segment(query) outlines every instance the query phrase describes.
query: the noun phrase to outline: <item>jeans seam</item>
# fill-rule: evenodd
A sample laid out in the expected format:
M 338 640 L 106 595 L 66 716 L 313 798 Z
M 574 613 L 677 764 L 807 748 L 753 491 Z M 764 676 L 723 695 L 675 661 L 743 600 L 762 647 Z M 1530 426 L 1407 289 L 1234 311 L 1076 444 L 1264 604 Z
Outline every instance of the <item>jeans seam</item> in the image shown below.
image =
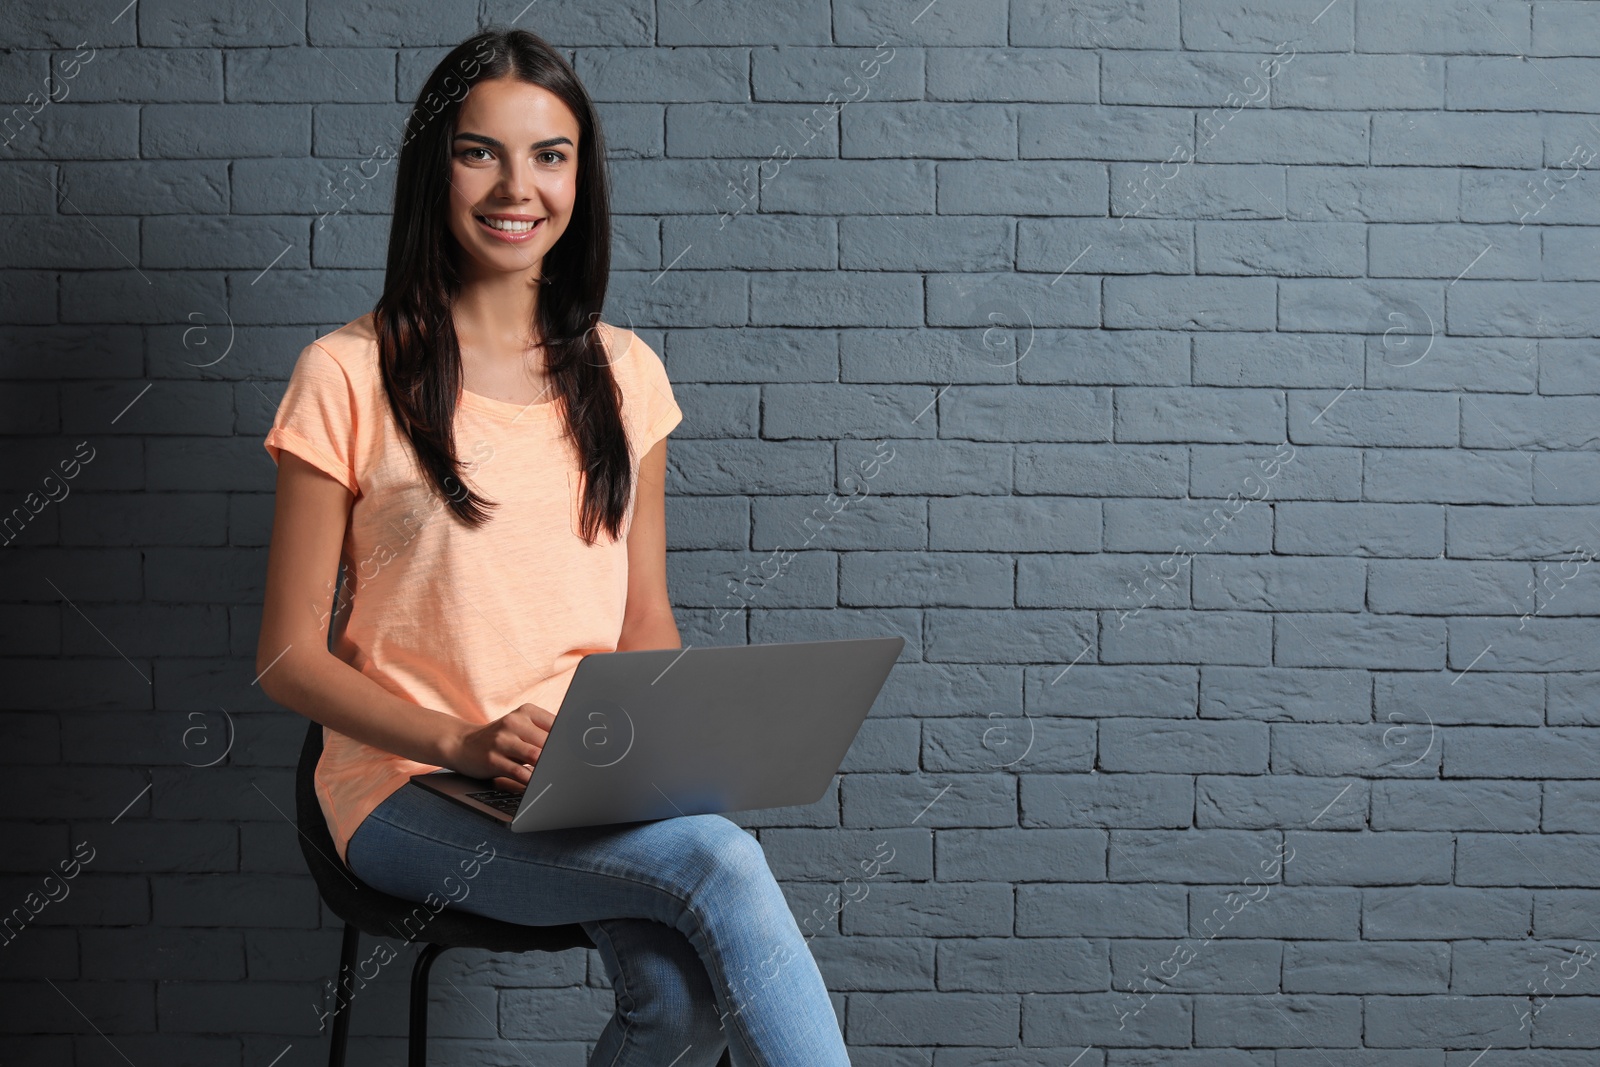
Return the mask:
M 623 986 L 624 995 L 632 1002 L 633 996 L 627 982 L 627 969 L 624 965 L 622 955 L 617 952 L 614 940 L 610 934 L 602 928 L 600 920 L 593 923 L 596 934 L 603 935 L 611 951 L 612 958 L 616 960 L 618 976 Z M 621 1059 L 623 1052 L 627 1049 L 632 1038 L 632 1023 L 618 1010 L 617 1015 L 622 1021 L 622 1040 L 616 1053 L 608 1067 L 615 1067 Z
M 741 1013 L 744 1007 L 735 1003 L 735 988 L 727 973 L 725 962 L 713 952 L 715 965 L 722 973 L 720 983 L 725 991 L 726 998 L 734 1010 L 728 1013 L 729 1018 Z M 723 1023 L 723 1029 L 730 1045 L 737 1035 L 744 1048 L 751 1063 L 765 1064 L 766 1060 L 762 1055 L 752 1048 L 751 1044 L 737 1028 Z M 684 904 L 685 910 L 695 917 L 696 923 L 703 932 L 708 926 L 699 912 L 686 900 Z M 713 982 L 718 977 L 713 975 Z

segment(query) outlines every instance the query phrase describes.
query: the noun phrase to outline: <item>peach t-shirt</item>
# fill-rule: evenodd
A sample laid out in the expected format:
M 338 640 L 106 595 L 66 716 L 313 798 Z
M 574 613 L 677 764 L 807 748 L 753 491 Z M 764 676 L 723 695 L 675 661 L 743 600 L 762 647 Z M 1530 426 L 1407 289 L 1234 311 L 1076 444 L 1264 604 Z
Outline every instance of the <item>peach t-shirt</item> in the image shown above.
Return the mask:
M 400 434 L 384 392 L 371 313 L 302 349 L 264 444 L 275 463 L 286 449 L 337 479 L 356 494 L 340 557 L 347 571 L 333 603 L 332 652 L 397 696 L 476 724 L 488 723 L 528 701 L 557 711 L 581 657 L 615 650 L 620 637 L 627 592 L 626 536 L 635 508 L 630 498 L 621 537 L 613 541 L 602 528 L 592 547 L 579 534 L 581 467 L 554 399 L 524 406 L 461 391 L 454 433 L 467 480 L 480 495 L 500 504 L 477 530 L 457 519 L 421 474 L 408 439 Z M 314 776 L 320 804 L 341 858 L 361 821 L 413 774 L 439 769 L 375 748 L 324 727 L 324 750 Z M 635 334 L 603 323 L 599 329 L 622 393 L 622 416 L 631 443 L 636 484 L 639 459 L 681 420 L 661 358 Z

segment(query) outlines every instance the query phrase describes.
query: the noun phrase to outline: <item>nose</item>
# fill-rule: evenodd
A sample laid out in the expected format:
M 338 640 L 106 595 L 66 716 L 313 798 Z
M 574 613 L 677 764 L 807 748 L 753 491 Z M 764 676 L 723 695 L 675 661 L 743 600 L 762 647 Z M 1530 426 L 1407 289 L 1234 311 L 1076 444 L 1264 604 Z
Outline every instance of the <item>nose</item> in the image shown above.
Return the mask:
M 527 200 L 534 183 L 531 174 L 532 165 L 529 161 L 510 158 L 501 169 L 500 192 L 505 199 L 519 201 Z

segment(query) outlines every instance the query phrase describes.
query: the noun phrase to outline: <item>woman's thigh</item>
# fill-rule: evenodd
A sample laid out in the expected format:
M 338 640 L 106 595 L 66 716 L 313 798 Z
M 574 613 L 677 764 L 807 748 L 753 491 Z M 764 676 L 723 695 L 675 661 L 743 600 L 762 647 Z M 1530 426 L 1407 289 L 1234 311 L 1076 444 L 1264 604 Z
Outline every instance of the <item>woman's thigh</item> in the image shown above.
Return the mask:
M 772 888 L 781 898 L 758 842 L 741 827 L 721 815 L 694 815 L 654 821 L 521 833 L 417 786 L 405 785 L 396 791 L 362 822 L 346 847 L 351 871 L 374 888 L 405 899 L 428 902 L 523 925 L 557 925 L 623 917 L 649 918 L 677 927 L 690 901 L 710 882 Z
M 612 930 L 599 924 L 614 919 L 655 920 L 683 937 L 650 938 L 637 957 L 656 960 L 643 973 L 659 972 L 657 984 L 694 994 L 705 1009 L 704 989 L 681 946 L 691 945 L 715 995 L 716 1022 L 737 1049 L 736 1063 L 840 1065 L 849 1064 L 828 991 L 757 839 L 723 815 L 699 814 L 645 822 L 521 833 L 422 788 L 403 785 L 361 823 L 347 847 L 351 870 L 373 888 L 438 910 L 446 906 L 522 925 L 583 924 L 596 944 Z M 607 969 L 627 980 L 629 949 L 616 944 Z M 689 1027 L 706 1039 L 710 1024 L 703 1012 Z

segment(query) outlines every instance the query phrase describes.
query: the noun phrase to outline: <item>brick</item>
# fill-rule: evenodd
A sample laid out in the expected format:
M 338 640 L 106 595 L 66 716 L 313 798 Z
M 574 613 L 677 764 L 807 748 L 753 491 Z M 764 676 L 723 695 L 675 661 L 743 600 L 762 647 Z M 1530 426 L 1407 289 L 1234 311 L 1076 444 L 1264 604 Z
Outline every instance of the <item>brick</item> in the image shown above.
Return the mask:
M 1167 578 L 1153 569 L 1143 557 L 1109 554 L 1086 558 L 1074 555 L 1027 554 L 1018 558 L 1016 566 L 1017 603 L 1021 606 L 1132 610 L 1147 602 L 1166 608 L 1191 607 L 1186 581 Z
M 1022 937 L 1066 936 L 1083 937 L 1182 937 L 1186 931 L 1187 896 L 1181 888 L 1165 885 L 1054 884 L 1017 886 L 1016 895 L 1016 933 Z
M 1027 687 L 1029 705 L 1059 715 L 1100 715 L 1117 711 L 1171 717 L 1190 717 L 1195 703 L 1195 672 L 1192 668 L 1172 667 L 1097 667 L 1078 663 L 1089 650 L 1088 645 L 1069 662 L 1034 671 Z M 1071 675 L 1069 684 L 1055 687 Z
M 921 768 L 930 771 L 946 771 L 958 774 L 1014 771 L 1028 775 L 1061 772 L 1086 772 L 1092 768 L 1095 751 L 1094 729 L 1089 722 L 1036 715 L 1005 716 L 992 712 L 981 718 L 944 719 L 928 722 L 923 729 Z
M 1358 724 L 1317 724 L 1282 723 L 1271 725 L 1271 763 L 1273 772 L 1328 776 L 1353 775 L 1391 777 L 1435 777 L 1439 768 L 1442 745 L 1433 729 L 1409 716 L 1386 723 Z
M 1010 606 L 1013 565 L 1009 556 L 962 552 L 850 552 L 838 557 L 839 602 L 864 606 L 898 604 L 917 607 L 934 600 L 953 606 L 978 607 L 1003 607 Z
M 1081 939 L 948 938 L 937 941 L 940 989 L 993 993 L 1000 992 L 1040 993 L 1099 992 L 1107 986 L 1110 978 L 1103 944 Z
M 1477 3 L 1473 0 L 1400 0 L 1391 3 L 1361 6 L 1356 19 L 1356 48 L 1363 52 L 1453 52 L 1518 54 L 1529 46 L 1529 4 L 1506 2 Z
M 1180 550 L 1195 554 L 1207 552 L 1265 552 L 1271 548 L 1271 517 L 1264 508 L 1244 506 L 1231 518 L 1229 511 L 1205 501 L 1154 502 L 1141 500 L 1112 500 L 1105 503 L 1106 530 L 1104 547 L 1109 551 L 1136 551 L 1170 554 L 1159 560 L 1159 571 L 1170 578 L 1175 564 L 1180 570 L 1183 564 Z
M 938 398 L 940 437 L 986 440 L 1103 441 L 1112 433 L 1112 395 L 1110 389 L 1063 386 L 1034 385 L 1030 386 L 970 386 Z
M 1274 549 L 1296 555 L 1354 555 L 1358 557 L 1398 557 L 1433 558 L 1442 553 L 1445 542 L 1445 508 L 1421 504 L 1330 504 L 1308 501 L 1277 505 Z
M 1378 830 L 1471 830 L 1521 832 L 1537 829 L 1539 825 L 1540 795 L 1535 783 L 1521 782 L 1438 782 L 1389 781 L 1373 783 L 1371 826 Z
M 1024 827 L 1051 826 L 1076 827 L 1181 828 L 1192 824 L 1194 804 L 1193 779 L 1183 774 L 1106 774 L 1097 772 L 1089 775 L 1025 775 L 1021 781 L 1021 822 Z
M 1285 881 L 1296 885 L 1361 885 L 1445 883 L 1452 877 L 1453 843 L 1450 834 L 1398 831 L 1367 833 L 1292 831 L 1285 833 L 1285 844 L 1295 851 L 1284 863 Z
M 1107 192 L 1107 172 L 1104 164 L 1087 162 L 955 160 L 938 163 L 938 209 L 943 213 L 959 215 L 1003 215 L 1032 214 L 1038 205 L 1048 203 L 1052 217 L 1104 214 Z
M 1539 828 L 1547 832 L 1582 832 L 1594 825 L 1594 817 L 1600 813 L 1600 791 L 1593 782 L 1576 781 L 1545 782 L 1543 818 Z M 1516 783 L 1520 785 L 1532 785 L 1532 783 Z
M 1193 0 L 1182 7 L 1184 46 L 1192 48 L 1253 51 L 1270 49 L 1279 42 L 1294 41 L 1300 51 L 1346 51 L 1352 46 L 1352 11 L 1326 12 L 1327 21 L 1323 21 L 1318 3 L 1301 0 L 1279 5 L 1253 0 Z
M 1454 947 L 1453 967 L 1457 976 L 1452 991 L 1468 995 L 1487 994 L 1526 996 L 1529 983 L 1542 992 L 1544 975 L 1549 972 L 1557 983 L 1550 988 L 1569 995 L 1593 994 L 1597 988 L 1593 974 L 1585 965 L 1585 953 L 1575 953 L 1573 946 L 1564 947 L 1559 943 L 1544 943 L 1521 940 L 1459 941 Z M 1567 966 L 1581 969 L 1569 972 Z
M 1591 886 L 1600 865 L 1600 834 L 1565 834 L 1553 837 L 1530 835 L 1462 833 L 1458 835 L 1456 884 L 1478 886 L 1518 886 L 1536 878 L 1554 888 Z M 1547 872 L 1544 876 L 1530 873 L 1530 869 Z
M 1368 802 L 1368 783 L 1354 782 L 1335 790 L 1327 779 L 1274 774 L 1261 776 L 1235 775 L 1204 775 L 1196 778 L 1196 826 L 1201 828 L 1264 829 L 1279 827 L 1337 829 L 1362 829 Z
M 1353 941 L 1360 937 L 1360 891 L 1350 888 L 1327 888 L 1271 885 L 1258 900 L 1256 888 L 1247 888 L 1243 880 L 1254 869 L 1259 875 L 1259 859 L 1255 867 L 1238 871 L 1238 879 L 1223 889 L 1196 889 L 1191 892 L 1189 935 L 1197 938 L 1301 940 L 1308 939 Z M 1226 894 L 1237 893 L 1251 904 L 1240 904 Z M 1275 849 L 1266 857 L 1275 862 L 1279 854 Z
M 845 934 L 868 936 L 903 935 L 910 933 L 926 937 L 979 936 L 1010 936 L 1013 926 L 1011 885 L 991 882 L 895 882 L 879 878 L 870 885 L 870 894 L 841 912 Z
M 1518 1029 L 1518 1011 L 1503 998 L 1432 995 L 1428 996 L 1376 996 L 1365 998 L 1365 1044 L 1370 1047 L 1384 1047 L 1436 1049 L 1448 1046 L 1479 1051 L 1491 1045 L 1501 1049 L 1527 1047 L 1530 1032 Z
M 1267 941 L 1196 942 L 1186 939 L 1174 945 L 1170 942 L 1117 939 L 1110 942 L 1113 987 L 1142 997 L 1147 992 L 1235 993 L 1276 987 L 1282 964 L 1283 946 Z
M 1266 163 L 1305 165 L 1328 164 L 1362 166 L 1375 161 L 1375 145 L 1369 144 L 1369 117 L 1362 112 L 1269 110 L 1237 104 L 1197 114 L 1197 161 L 1211 163 Z
M 1093 618 L 1085 612 L 1072 613 L 1039 609 L 933 609 L 926 612 L 928 643 L 925 653 L 928 659 L 952 662 L 1032 662 L 1061 659 L 1061 653 L 1082 648 L 1093 625 Z
M 1363 605 L 1363 567 L 1359 561 L 1345 560 L 1336 565 L 1308 558 L 1263 558 L 1243 556 L 1213 556 L 1197 563 L 1194 606 L 1198 609 L 1276 611 L 1359 611 Z
M 1016 824 L 1015 777 L 998 773 L 956 773 L 932 780 L 926 775 L 879 775 L 856 773 L 845 778 L 840 787 L 844 826 L 853 828 L 872 827 L 905 827 L 914 824 L 935 828 L 973 826 L 1003 827 Z
M 1024 321 L 1035 327 L 1084 327 L 1097 325 L 1101 317 L 1099 289 L 1092 278 L 1070 276 L 1061 279 L 1057 288 L 1054 279 L 1046 280 L 1045 275 L 1012 273 L 999 275 L 938 275 L 928 278 L 926 321 L 935 326 L 962 326 L 995 325 L 998 315 L 1019 327 Z
M 1271 996 L 1219 995 L 1196 999 L 1195 1038 L 1197 1044 L 1216 1046 L 1248 1045 L 1291 1046 L 1332 1049 L 1362 1045 L 1362 1002 L 1361 998 L 1300 994 Z
M 1461 176 L 1456 170 L 1431 167 L 1340 167 L 1298 166 L 1287 168 L 1286 216 L 1307 221 L 1362 221 L 1378 223 L 1452 222 L 1456 219 L 1461 196 Z
M 864 720 L 839 770 L 849 775 L 855 771 L 916 771 L 918 753 L 922 747 L 922 724 L 913 718 L 885 718 L 881 709 Z
M 1174 1046 L 1188 1041 L 1193 1027 L 1193 1010 L 1187 997 L 1155 997 L 1137 1014 L 1132 1014 L 1140 1003 L 1127 994 L 1118 992 L 1089 994 L 1047 994 L 1023 999 L 1022 1038 L 1024 1045 L 1067 1044 L 1074 1041 L 1100 1046 Z
M 1566 890 L 1554 889 L 1541 889 L 1533 893 L 1533 935 L 1541 938 L 1560 937 L 1572 937 L 1587 938 L 1592 931 L 1593 908 L 1600 899 L 1600 891 L 1579 889 Z
M 1145 48 L 1176 47 L 1178 43 L 1179 7 L 1177 0 L 1140 0 L 1099 10 L 1068 8 L 1064 9 L 1045 0 L 1017 0 L 1010 7 L 1011 31 L 1013 41 L 1042 45 L 1102 48 Z
M 1014 1040 L 1019 1029 L 1017 997 L 996 993 L 920 992 L 861 993 L 854 996 L 846 1036 L 852 1045 L 873 1045 L 904 1041 L 907 1028 L 936 1044 L 976 1041 L 985 1044 L 1003 1044 Z M 868 1004 L 878 1010 L 870 1012 L 864 1010 Z
M 1244 665 L 1266 665 L 1271 655 L 1271 618 L 1251 613 L 1206 611 L 1170 611 L 1151 609 L 1126 621 L 1121 630 L 1104 629 L 1100 652 L 1101 663 L 1198 662 Z M 1107 624 L 1123 620 L 1115 614 L 1104 619 Z
M 1157 870 L 1168 881 L 1198 883 L 1237 882 L 1253 875 L 1256 883 L 1271 881 L 1258 866 L 1262 861 L 1275 859 L 1279 833 L 1221 829 L 1180 831 L 1112 830 L 1109 875 L 1112 881 L 1148 881 Z
M 1274 286 L 1269 279 L 1204 277 L 1185 278 L 1111 277 L 1105 280 L 1105 326 L 1118 329 L 1147 328 L 1198 330 L 1262 330 L 1276 326 Z
M 1583 778 L 1592 769 L 1596 750 L 1600 743 L 1600 731 L 1583 727 L 1534 728 L 1458 726 L 1446 731 L 1444 773 L 1450 777 L 1550 778 Z
M 1459 61 L 1424 55 L 1334 55 L 1309 53 L 1296 55 L 1272 83 L 1271 106 L 1278 107 L 1348 110 L 1368 108 L 1377 110 L 1438 108 L 1446 105 L 1446 64 Z
M 1464 451 L 1435 448 L 1374 448 L 1365 455 L 1366 476 L 1365 497 L 1371 501 L 1431 501 L 1440 504 L 1532 504 L 1534 456 L 1490 450 Z
M 935 837 L 935 869 L 940 882 L 993 880 L 998 877 L 1014 883 L 1063 881 L 1086 882 L 1103 880 L 1105 873 L 1106 836 L 1103 831 L 1084 829 L 1067 830 L 994 828 L 990 829 L 952 829 L 939 831 Z
M 780 880 L 831 879 L 855 871 L 860 862 L 884 856 L 875 881 L 884 882 L 899 879 L 926 879 L 932 876 L 932 837 L 929 830 L 920 827 L 877 830 L 837 830 L 824 835 L 808 829 L 768 829 L 762 831 L 760 840 L 774 876 Z M 881 850 L 880 846 L 893 850 L 891 854 Z
M 914 938 L 817 936 L 808 941 L 809 948 L 829 990 L 837 992 L 864 990 L 876 991 L 930 989 L 934 987 L 936 941 L 928 938 Z
M 76 1033 L 83 1029 L 87 1017 L 102 1034 L 108 1029 L 117 1034 L 148 1033 L 156 1029 L 157 993 L 151 982 L 85 980 L 58 982 L 0 982 L 0 995 L 5 997 L 8 1007 L 3 1026 L 5 1032 Z M 231 985 L 219 983 L 209 987 L 216 991 L 229 990 Z
M 1450 945 L 1428 942 L 1381 944 L 1330 942 L 1301 942 L 1284 945 L 1283 978 L 1284 991 L 1290 993 L 1357 994 L 1387 993 L 1404 994 L 1448 992 L 1450 979 Z
M 1291 669 L 1207 666 L 1202 674 L 1199 713 L 1202 718 L 1246 718 L 1267 721 L 1330 722 L 1369 722 L 1373 705 L 1372 686 L 1368 673 L 1360 670 Z
M 303 32 L 307 7 L 305 0 L 289 0 L 276 11 L 256 8 L 247 3 L 230 2 L 201 8 L 185 0 L 156 0 L 145 7 L 138 24 L 138 39 L 144 45 L 159 48 L 185 47 L 216 48 L 233 46 L 303 45 L 306 41 Z M 64 45 L 76 44 L 81 35 L 76 35 L 73 41 L 60 41 Z
M 1366 271 L 1367 241 L 1363 226 L 1347 223 L 1250 221 L 1246 222 L 1200 222 L 1196 224 L 1196 272 L 1200 274 L 1357 277 Z M 1304 254 L 1308 248 L 1315 248 L 1319 254 L 1309 257 Z
M 1258 723 L 1213 721 L 1202 722 L 1162 719 L 1107 719 L 1101 725 L 1098 766 L 1114 772 L 1163 773 L 1245 773 L 1265 771 L 1267 764 L 1268 728 Z
M 1446 629 L 1442 620 L 1411 616 L 1363 614 L 1349 615 L 1282 615 L 1278 616 L 1284 627 L 1274 661 L 1279 666 L 1381 668 L 1404 670 L 1438 669 L 1444 666 Z

